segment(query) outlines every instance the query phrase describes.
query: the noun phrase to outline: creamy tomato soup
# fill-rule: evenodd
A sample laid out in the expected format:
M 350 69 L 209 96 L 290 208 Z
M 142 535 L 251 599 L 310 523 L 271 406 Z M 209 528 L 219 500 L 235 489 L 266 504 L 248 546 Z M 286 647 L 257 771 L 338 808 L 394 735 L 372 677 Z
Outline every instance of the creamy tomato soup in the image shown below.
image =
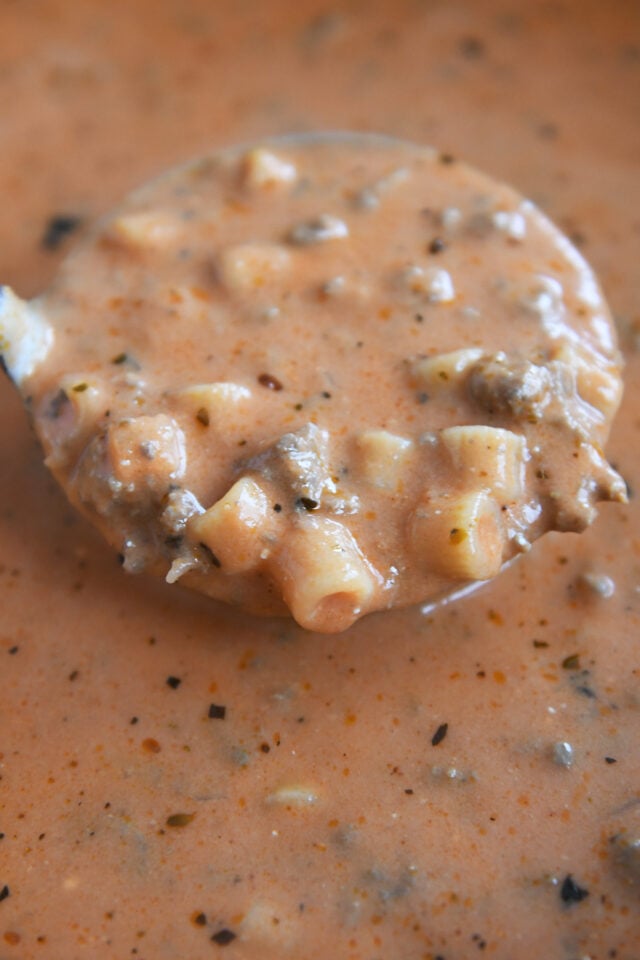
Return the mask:
M 216 153 L 189 163 L 137 192 L 65 261 L 50 291 L 28 304 L 0 287 L 0 347 L 5 365 L 31 410 L 51 468 L 77 505 L 99 524 L 131 572 L 151 569 L 254 612 L 277 614 L 289 609 L 302 626 L 327 632 L 343 630 L 365 612 L 429 599 L 468 580 L 487 580 L 546 529 L 580 531 L 593 520 L 598 499 L 625 499 L 624 481 L 603 460 L 602 447 L 621 394 L 620 363 L 611 319 L 594 277 L 576 249 L 528 201 L 442 153 L 379 137 L 337 134 L 287 138 Z
M 3 123 L 0 277 L 25 299 L 48 288 L 65 253 L 126 191 L 171 165 L 235 142 L 261 142 L 273 134 L 332 128 L 376 130 L 421 143 L 434 142 L 457 164 L 460 155 L 515 185 L 555 219 L 594 266 L 619 327 L 627 388 L 607 453 L 628 486 L 629 505 L 605 505 L 589 532 L 549 534 L 491 583 L 444 606 L 375 613 L 335 636 L 313 634 L 285 618 L 260 619 L 155 580 L 130 577 L 49 479 L 20 401 L 7 380 L 1 383 L 3 414 L 0 672 L 0 958 L 337 958 L 365 960 L 469 957 L 638 960 L 640 863 L 638 595 L 637 444 L 637 107 L 640 90 L 639 15 L 629 2 L 604 11 L 596 3 L 318 4 L 120 3 L 15 2 L 2 8 L 0 89 Z M 500 376 L 484 354 L 463 390 L 481 404 Z M 455 244 L 399 266 L 400 281 L 411 266 L 447 270 L 454 290 L 467 281 L 444 261 Z M 589 436 L 603 442 L 617 397 L 615 348 L 602 347 L 613 398 Z M 226 493 L 212 487 L 195 491 L 207 511 Z M 244 381 L 241 386 L 279 403 L 284 392 Z M 230 256 L 218 268 L 230 284 L 244 273 Z M 479 419 L 465 422 L 515 432 L 515 423 Z M 196 372 L 185 388 L 228 380 Z M 382 426 L 392 436 L 407 437 L 407 419 Z M 128 353 L 121 317 L 113 357 Z M 69 369 L 60 355 L 58 371 L 86 376 L 96 369 Z M 455 346 L 441 341 L 432 355 L 447 356 Z M 317 211 L 346 222 L 346 211 Z

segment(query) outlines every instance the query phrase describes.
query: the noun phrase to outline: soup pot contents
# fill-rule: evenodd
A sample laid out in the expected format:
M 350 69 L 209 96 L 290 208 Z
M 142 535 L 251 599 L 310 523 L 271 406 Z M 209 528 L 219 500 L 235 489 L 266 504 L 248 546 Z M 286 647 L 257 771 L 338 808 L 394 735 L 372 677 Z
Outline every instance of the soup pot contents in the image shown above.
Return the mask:
M 261 0 L 5 0 L 0 5 L 0 254 L 2 354 L 10 375 L 0 383 L 0 960 L 639 960 L 640 826 L 640 319 L 638 134 L 640 5 L 630 0 Z M 320 579 L 332 542 L 338 576 L 365 571 L 338 600 L 293 597 L 302 569 Z M 317 634 L 289 616 L 252 616 L 245 609 L 278 610 L 333 630 L 367 604 L 400 605 L 363 616 L 343 632 Z M 627 503 L 599 503 L 597 519 L 579 535 L 598 497 L 622 494 L 602 455 L 627 483 Z M 615 320 L 626 382 L 618 413 L 620 365 L 608 311 L 582 257 L 592 266 Z M 536 205 L 463 166 L 462 158 L 517 188 Z M 321 130 L 382 131 L 393 139 L 318 135 Z M 179 586 L 190 582 L 236 605 Z M 116 209 L 136 184 L 151 183 Z
M 252 612 L 292 615 L 302 627 L 325 632 L 342 631 L 367 612 L 430 600 L 470 582 L 487 580 L 547 530 L 580 531 L 593 521 L 597 500 L 625 499 L 625 485 L 601 453 L 621 395 L 621 363 L 611 318 L 593 274 L 576 248 L 532 203 L 446 154 L 382 137 L 340 134 L 283 138 L 216 152 L 176 169 L 134 193 L 69 255 L 48 292 L 28 303 L 2 287 L 0 317 L 4 362 L 28 404 L 50 468 L 68 493 L 118 550 L 127 571 L 152 570 Z

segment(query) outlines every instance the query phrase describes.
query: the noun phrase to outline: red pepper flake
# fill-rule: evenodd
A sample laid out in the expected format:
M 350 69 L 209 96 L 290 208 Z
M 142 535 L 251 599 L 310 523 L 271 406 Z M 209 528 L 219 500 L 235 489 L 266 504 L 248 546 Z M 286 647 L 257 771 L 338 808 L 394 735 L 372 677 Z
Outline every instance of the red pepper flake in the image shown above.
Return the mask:
M 225 719 L 226 715 L 226 706 L 211 703 L 208 709 L 208 719 Z
M 166 684 L 172 689 L 177 689 L 180 685 L 182 681 L 181 678 L 172 675 L 166 678 Z
M 158 754 L 161 750 L 161 746 L 158 741 L 153 738 L 147 738 L 142 741 L 142 746 L 144 750 L 148 752 Z
M 445 722 L 439 725 L 431 739 L 431 743 L 434 747 L 439 745 L 445 738 L 447 734 L 448 730 L 448 723 Z
M 281 391 L 283 388 L 283 384 L 273 375 L 266 373 L 262 373 L 257 378 L 260 385 L 270 390 L 277 391 Z
M 20 935 L 16 932 L 12 931 L 7 931 L 4 935 L 5 941 L 10 945 L 16 945 L 20 943 L 21 939 Z
M 227 946 L 237 938 L 237 934 L 227 928 L 223 928 L 213 935 L 212 934 L 211 940 L 220 946 Z
M 562 662 L 562 668 L 566 670 L 580 670 L 580 661 L 579 654 L 575 653 L 566 657 Z
M 560 889 L 560 896 L 563 902 L 568 904 L 580 902 L 589 896 L 589 891 L 579 886 L 573 879 L 572 875 L 568 874 L 565 878 Z
M 5 884 L 0 890 L 0 902 L 6 899 L 10 896 L 10 890 L 9 886 Z
M 173 828 L 181 828 L 190 824 L 195 817 L 195 813 L 176 813 L 168 817 L 166 821 L 166 826 Z

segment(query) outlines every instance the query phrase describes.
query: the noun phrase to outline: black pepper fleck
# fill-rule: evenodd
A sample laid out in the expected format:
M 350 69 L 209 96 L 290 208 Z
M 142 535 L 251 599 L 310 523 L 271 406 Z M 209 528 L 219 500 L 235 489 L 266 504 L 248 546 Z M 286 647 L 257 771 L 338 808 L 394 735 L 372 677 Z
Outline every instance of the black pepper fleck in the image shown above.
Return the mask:
M 41 244 L 44 249 L 51 251 L 58 249 L 64 240 L 72 233 L 78 229 L 82 221 L 80 217 L 76 215 L 66 214 L 55 214 L 48 220 L 41 240 Z
M 560 889 L 560 896 L 563 902 L 568 904 L 581 902 L 589 896 L 589 891 L 579 886 L 574 880 L 570 873 L 565 878 Z
M 8 651 L 9 655 L 13 655 L 17 654 L 19 650 L 19 646 L 15 645 L 8 649 Z
M 470 60 L 480 60 L 485 54 L 485 46 L 482 40 L 473 36 L 469 36 L 461 39 L 459 46 L 459 51 L 464 58 Z
M 435 237 L 430 243 L 428 247 L 429 253 L 435 255 L 445 250 L 447 245 L 445 241 L 439 237 Z
M 439 725 L 432 738 L 431 741 L 432 746 L 438 746 L 445 738 L 447 734 L 448 730 L 448 723 L 443 723 Z
M 319 507 L 319 502 L 311 498 L 302 496 L 304 497 L 299 497 L 296 501 L 296 506 L 300 507 L 309 512 L 316 511 Z
M 166 684 L 172 689 L 176 689 L 180 686 L 181 682 L 181 678 L 174 676 L 169 676 L 166 680 Z
M 208 709 L 208 719 L 225 719 L 226 715 L 226 706 L 211 703 Z
M 5 884 L 0 890 L 0 902 L 6 899 L 10 896 L 10 891 L 9 886 Z
M 236 939 L 237 935 L 232 931 L 226 928 L 223 928 L 213 935 L 212 934 L 211 940 L 220 946 L 224 946 L 228 945 Z
M 604 758 L 606 763 L 610 765 L 617 763 L 617 759 L 613 757 L 608 756 Z
M 273 508 L 274 512 L 278 513 L 282 511 L 282 505 L 279 503 L 274 503 Z

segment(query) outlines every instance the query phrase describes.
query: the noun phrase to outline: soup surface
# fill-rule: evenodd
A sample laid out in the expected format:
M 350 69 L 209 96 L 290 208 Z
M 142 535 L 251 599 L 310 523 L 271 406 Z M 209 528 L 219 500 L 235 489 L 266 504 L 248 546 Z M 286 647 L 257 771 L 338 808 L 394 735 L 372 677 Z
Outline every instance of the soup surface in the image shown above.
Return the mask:
M 605 505 L 588 533 L 548 535 L 495 581 L 448 605 L 374 614 L 335 636 L 312 634 L 286 619 L 260 620 L 160 582 L 125 577 L 114 555 L 67 503 L 44 468 L 26 414 L 8 382 L 2 381 L 0 707 L 0 958 L 264 958 L 446 960 L 469 957 L 638 960 L 640 869 L 640 661 L 636 636 L 640 603 L 640 539 L 636 514 L 638 329 L 640 18 L 636 4 L 542 3 L 299 3 L 116 2 L 112 4 L 14 0 L 0 11 L 0 101 L 2 108 L 0 278 L 25 298 L 42 292 L 76 237 L 131 189 L 171 165 L 231 143 L 325 128 L 381 131 L 460 155 L 518 187 L 558 223 L 594 266 L 615 316 L 626 361 L 626 393 L 606 452 L 629 486 L 629 505 Z

